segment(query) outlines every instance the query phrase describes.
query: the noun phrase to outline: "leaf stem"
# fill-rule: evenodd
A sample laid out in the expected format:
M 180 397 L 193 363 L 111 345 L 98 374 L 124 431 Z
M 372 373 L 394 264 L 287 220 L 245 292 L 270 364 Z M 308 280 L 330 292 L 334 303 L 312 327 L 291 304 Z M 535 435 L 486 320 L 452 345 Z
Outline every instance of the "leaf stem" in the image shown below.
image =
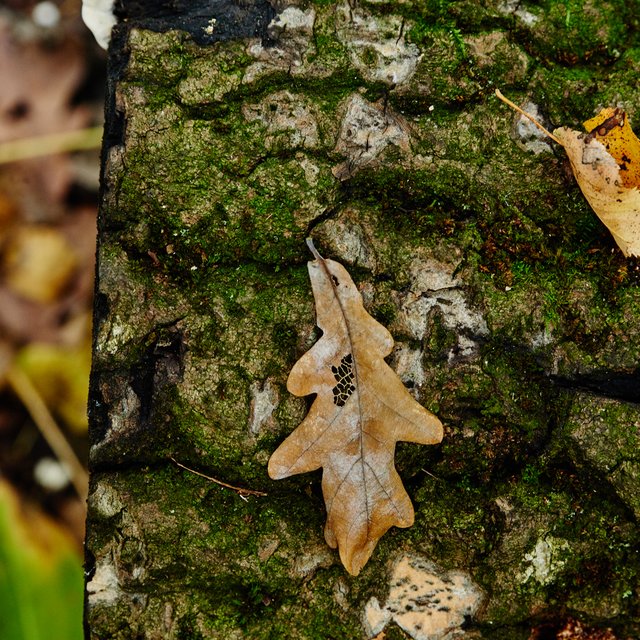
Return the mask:
M 313 241 L 311 237 L 307 237 L 309 238 L 306 238 L 306 243 L 311 252 L 316 260 L 321 261 L 323 260 L 322 256 L 319 253 L 315 247 Z
M 546 135 L 557 143 L 563 146 L 561 141 L 549 131 L 531 115 L 518 106 L 502 94 L 499 89 L 495 89 L 495 95 L 502 101 L 520 114 L 528 119 Z

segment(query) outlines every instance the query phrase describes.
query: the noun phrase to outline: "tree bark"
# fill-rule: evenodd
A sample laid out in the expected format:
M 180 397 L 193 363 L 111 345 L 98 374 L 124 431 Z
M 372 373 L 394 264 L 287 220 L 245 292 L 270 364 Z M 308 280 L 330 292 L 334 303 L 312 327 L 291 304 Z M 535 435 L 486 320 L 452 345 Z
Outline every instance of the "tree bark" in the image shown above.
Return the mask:
M 548 123 L 577 127 L 602 106 L 620 103 L 638 121 L 635 92 L 640 46 L 629 7 L 621 2 L 525 5 L 508 2 L 298 2 L 124 2 L 111 45 L 98 246 L 94 355 L 90 397 L 91 475 L 87 537 L 87 638 L 346 639 L 552 638 L 573 627 L 573 638 L 638 637 L 640 475 L 639 264 L 623 256 L 582 197 L 563 152 L 493 97 L 496 86 Z M 268 457 L 305 416 L 308 402 L 287 393 L 285 381 L 293 364 L 318 338 L 306 268 L 308 235 L 324 255 L 345 264 L 361 291 L 368 311 L 391 331 L 397 344 L 389 362 L 419 402 L 443 420 L 446 434 L 440 447 L 398 446 L 395 463 L 417 511 L 414 527 L 388 531 L 359 577 L 349 577 L 323 539 L 324 510 L 318 473 L 272 482 L 265 473 Z

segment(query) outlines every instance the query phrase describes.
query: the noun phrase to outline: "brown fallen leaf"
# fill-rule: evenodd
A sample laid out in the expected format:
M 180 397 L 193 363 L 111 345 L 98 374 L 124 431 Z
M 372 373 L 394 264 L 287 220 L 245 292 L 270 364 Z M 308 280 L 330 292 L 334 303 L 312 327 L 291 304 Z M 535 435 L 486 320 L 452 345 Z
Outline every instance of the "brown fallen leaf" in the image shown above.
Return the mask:
M 394 465 L 395 447 L 397 440 L 435 445 L 443 439 L 442 422 L 414 400 L 395 373 L 383 360 L 393 349 L 393 339 L 390 333 L 366 312 L 360 294 L 345 268 L 337 262 L 322 258 L 309 238 L 307 242 L 315 258 L 308 266 L 317 312 L 317 323 L 324 335 L 293 367 L 287 382 L 287 389 L 296 396 L 317 395 L 305 419 L 271 456 L 268 467 L 269 476 L 275 480 L 323 467 L 322 488 L 327 510 L 325 538 L 330 547 L 339 549 L 341 561 L 349 573 L 357 575 L 369 559 L 378 541 L 391 526 L 410 527 L 414 520 L 414 510 Z
M 633 132 L 625 112 L 621 109 L 605 108 L 598 115 L 584 123 L 586 133 L 573 130 L 566 127 L 556 128 L 552 134 L 532 117 L 496 90 L 496 94 L 500 99 L 533 122 L 549 137 L 564 147 L 579 186 L 594 211 L 609 230 L 625 256 L 640 256 L 640 142 Z

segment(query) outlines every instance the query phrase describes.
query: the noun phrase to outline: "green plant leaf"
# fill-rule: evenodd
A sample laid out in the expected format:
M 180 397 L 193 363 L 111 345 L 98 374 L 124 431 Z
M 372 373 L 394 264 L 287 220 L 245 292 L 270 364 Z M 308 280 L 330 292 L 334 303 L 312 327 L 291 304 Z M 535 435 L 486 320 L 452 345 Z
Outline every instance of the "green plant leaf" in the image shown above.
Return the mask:
M 80 557 L 71 540 L 57 524 L 35 508 L 22 505 L 14 491 L 6 482 L 0 480 L 0 639 L 9 640 L 82 640 L 83 574 Z

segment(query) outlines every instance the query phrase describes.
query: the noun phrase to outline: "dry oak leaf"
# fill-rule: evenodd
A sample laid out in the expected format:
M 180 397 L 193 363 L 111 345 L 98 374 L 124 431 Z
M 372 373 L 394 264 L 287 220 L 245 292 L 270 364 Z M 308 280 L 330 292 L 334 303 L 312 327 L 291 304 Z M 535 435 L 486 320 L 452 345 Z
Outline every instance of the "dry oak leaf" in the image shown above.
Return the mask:
M 532 117 L 496 91 L 497 96 L 528 118 L 548 136 L 563 146 L 569 158 L 573 172 L 583 194 L 599 218 L 607 227 L 625 256 L 640 256 L 640 142 L 632 130 L 627 116 L 622 109 L 605 108 L 595 117 L 584 122 L 586 133 L 562 127 L 550 133 Z
M 371 317 L 363 307 L 362 297 L 345 268 L 337 262 L 322 258 L 309 238 L 307 242 L 315 258 L 308 266 L 317 311 L 317 324 L 323 332 L 321 339 L 294 365 L 287 382 L 287 389 L 296 396 L 317 395 L 306 417 L 271 456 L 268 467 L 269 476 L 274 480 L 323 468 L 322 489 L 327 511 L 325 538 L 329 546 L 338 549 L 342 563 L 350 574 L 357 575 L 369 559 L 378 541 L 391 526 L 410 527 L 415 519 L 413 507 L 394 465 L 395 446 L 398 441 L 437 445 L 443 438 L 443 428 L 439 419 L 416 402 L 383 358 L 392 352 L 393 339 L 389 331 Z

